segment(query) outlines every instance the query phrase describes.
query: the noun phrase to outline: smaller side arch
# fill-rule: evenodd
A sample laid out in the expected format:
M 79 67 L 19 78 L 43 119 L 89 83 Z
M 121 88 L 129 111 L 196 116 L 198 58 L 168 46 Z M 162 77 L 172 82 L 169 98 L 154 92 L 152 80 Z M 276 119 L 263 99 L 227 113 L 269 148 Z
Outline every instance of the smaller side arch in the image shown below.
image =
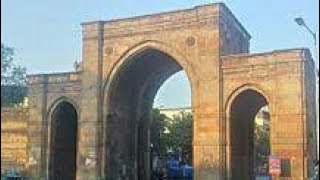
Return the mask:
M 225 159 L 225 166 L 227 179 L 232 179 L 232 163 L 231 154 L 233 150 L 231 149 L 233 149 L 231 141 L 232 135 L 231 136 L 232 131 L 231 126 L 231 113 L 233 105 L 233 103 L 238 100 L 236 99 L 241 96 L 243 95 L 241 94 L 250 91 L 252 91 L 256 93 L 261 96 L 264 100 L 266 104 L 270 105 L 271 98 L 268 92 L 260 86 L 256 84 L 244 84 L 236 88 L 229 94 L 225 100 L 224 109 L 223 119 L 224 125 L 224 130 L 222 130 L 223 134 L 222 135 L 224 143 L 227 146 L 222 150 L 224 151 L 226 156 Z M 272 113 L 270 107 L 270 113 Z
M 45 117 L 46 115 L 45 119 L 48 120 L 50 120 L 50 116 L 53 111 L 57 106 L 58 105 L 62 102 L 67 102 L 71 104 L 75 109 L 76 110 L 78 119 L 79 119 L 80 115 L 80 107 L 76 101 L 75 99 L 74 101 L 74 99 L 67 96 L 62 96 L 60 97 L 55 99 L 47 108 L 46 114 Z M 49 124 L 49 121 L 48 122 Z
M 52 140 L 51 134 L 52 136 L 52 114 L 59 105 L 61 105 L 61 103 L 67 103 L 71 105 L 74 108 L 76 116 L 76 124 L 77 122 L 76 129 L 76 148 L 76 170 L 77 168 L 78 155 L 79 145 L 78 140 L 79 136 L 79 132 L 78 129 L 79 129 L 78 125 L 78 121 L 80 117 L 80 108 L 77 102 L 73 99 L 69 97 L 65 96 L 60 96 L 62 97 L 56 98 L 48 107 L 45 116 L 46 122 L 47 120 L 45 129 L 47 130 L 46 139 L 46 148 L 45 146 L 47 156 L 46 157 L 46 175 L 47 179 L 50 179 L 50 162 L 52 145 L 51 138 Z
M 236 88 L 227 96 L 224 106 L 225 113 L 226 113 L 227 115 L 230 110 L 231 105 L 234 100 L 238 95 L 247 90 L 253 90 L 259 93 L 265 97 L 270 104 L 271 96 L 269 96 L 269 93 L 260 86 L 256 84 L 244 84 Z

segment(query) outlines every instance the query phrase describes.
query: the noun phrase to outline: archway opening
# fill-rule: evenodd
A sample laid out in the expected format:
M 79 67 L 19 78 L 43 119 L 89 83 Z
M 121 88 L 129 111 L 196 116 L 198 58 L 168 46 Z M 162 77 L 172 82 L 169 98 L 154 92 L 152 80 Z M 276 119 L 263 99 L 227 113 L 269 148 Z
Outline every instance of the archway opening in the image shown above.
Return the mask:
M 193 116 L 191 106 L 191 91 L 189 82 L 186 74 L 183 70 L 169 77 L 160 88 L 157 93 L 154 102 L 151 129 L 151 171 L 154 179 L 159 179 L 166 173 L 162 171 L 165 167 L 167 170 L 166 176 L 172 179 L 192 179 L 193 169 L 192 165 L 193 159 L 193 148 L 192 144 L 193 140 Z
M 268 156 L 270 153 L 270 141 L 269 124 L 270 118 L 267 99 L 260 93 L 254 90 L 245 90 L 238 95 L 232 102 L 230 110 L 230 147 L 231 145 L 230 153 L 231 173 L 232 179 L 254 179 L 257 177 L 262 175 L 268 172 L 262 172 L 268 170 L 267 164 Z
M 151 155 L 152 147 L 150 138 L 151 134 L 151 128 L 153 121 L 153 107 L 156 94 L 165 81 L 174 74 L 182 70 L 182 68 L 173 57 L 161 51 L 150 48 L 136 54 L 128 59 L 119 69 L 110 83 L 107 94 L 107 106 L 106 110 L 107 114 L 106 133 L 106 148 L 105 152 L 106 164 L 105 174 L 108 179 L 126 178 L 135 179 L 151 179 L 152 159 Z
M 74 106 L 69 102 L 63 101 L 56 106 L 52 112 L 51 117 L 51 126 L 50 145 L 50 149 L 49 178 L 53 180 L 76 180 L 76 163 L 77 141 L 77 119 L 78 119 L 76 110 Z

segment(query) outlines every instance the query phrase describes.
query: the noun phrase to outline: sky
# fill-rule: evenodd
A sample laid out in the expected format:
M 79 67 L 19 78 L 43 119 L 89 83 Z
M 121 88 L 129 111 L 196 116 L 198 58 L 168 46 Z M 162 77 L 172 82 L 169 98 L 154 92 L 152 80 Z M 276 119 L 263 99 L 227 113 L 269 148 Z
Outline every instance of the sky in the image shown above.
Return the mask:
M 81 60 L 81 22 L 101 20 L 107 20 L 155 13 L 180 9 L 191 8 L 198 5 L 219 2 L 224 2 L 248 31 L 252 35 L 250 52 L 262 52 L 289 48 L 306 47 L 312 49 L 315 56 L 315 54 L 312 37 L 306 30 L 296 24 L 293 19 L 300 16 L 304 18 L 308 26 L 318 34 L 319 30 L 319 0 L 227 0 L 223 1 L 205 0 L 121 0 L 114 1 L 102 0 L 80 0 L 76 1 L 54 0 L 31 1 L 11 0 L 1 0 L 1 42 L 16 49 L 16 58 L 19 63 L 27 68 L 28 73 L 32 74 L 39 73 L 64 72 L 73 70 L 73 62 L 77 60 Z M 190 88 L 184 72 L 180 72 L 170 78 L 160 89 L 155 100 L 155 105 L 160 106 L 173 107 L 190 106 L 191 102 Z M 319 44 L 319 38 L 317 38 L 317 44 Z

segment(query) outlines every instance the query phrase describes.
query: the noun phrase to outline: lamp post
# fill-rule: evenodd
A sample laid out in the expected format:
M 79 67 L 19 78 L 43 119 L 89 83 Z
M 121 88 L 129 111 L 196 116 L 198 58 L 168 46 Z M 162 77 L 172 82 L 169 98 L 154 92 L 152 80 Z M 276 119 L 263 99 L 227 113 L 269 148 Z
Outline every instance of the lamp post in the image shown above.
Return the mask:
M 315 57 L 316 61 L 319 61 L 318 56 L 317 40 L 317 38 L 316 33 L 311 30 L 309 26 L 307 26 L 307 25 L 302 17 L 297 17 L 299 18 L 295 18 L 294 20 L 298 25 L 303 27 L 307 29 L 308 32 L 312 35 L 314 43 L 314 49 Z M 317 68 L 317 75 L 319 78 L 319 71 Z
M 297 18 L 295 18 L 295 22 L 300 26 L 305 27 L 312 36 L 314 41 L 314 45 L 316 46 L 317 45 L 316 40 L 316 33 L 311 30 L 306 24 L 303 18 L 299 17 Z
M 312 35 L 314 46 L 315 59 L 318 61 L 318 56 L 317 41 L 317 37 L 316 33 L 311 30 L 309 26 L 307 26 L 307 25 L 302 17 L 297 17 L 299 18 L 295 18 L 294 21 L 300 26 L 306 28 L 308 32 Z M 318 74 L 318 69 L 317 72 Z

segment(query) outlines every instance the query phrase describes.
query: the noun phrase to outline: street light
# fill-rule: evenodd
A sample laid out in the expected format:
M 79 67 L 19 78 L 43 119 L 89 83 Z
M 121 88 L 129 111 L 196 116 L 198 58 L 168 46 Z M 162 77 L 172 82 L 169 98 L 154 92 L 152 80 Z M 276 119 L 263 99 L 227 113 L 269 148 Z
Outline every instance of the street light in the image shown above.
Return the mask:
M 303 27 L 307 29 L 308 32 L 312 35 L 314 42 L 314 49 L 315 57 L 316 61 L 319 61 L 318 56 L 317 41 L 316 33 L 311 30 L 307 25 L 302 17 L 297 17 L 299 18 L 295 18 L 294 20 L 298 25 Z M 319 71 L 317 68 L 317 75 L 319 78 Z
M 299 17 L 294 19 L 296 23 L 300 26 L 305 27 L 312 36 L 313 38 L 315 47 L 316 47 L 316 43 L 317 45 L 316 40 L 316 33 L 311 30 L 306 24 L 303 18 Z

